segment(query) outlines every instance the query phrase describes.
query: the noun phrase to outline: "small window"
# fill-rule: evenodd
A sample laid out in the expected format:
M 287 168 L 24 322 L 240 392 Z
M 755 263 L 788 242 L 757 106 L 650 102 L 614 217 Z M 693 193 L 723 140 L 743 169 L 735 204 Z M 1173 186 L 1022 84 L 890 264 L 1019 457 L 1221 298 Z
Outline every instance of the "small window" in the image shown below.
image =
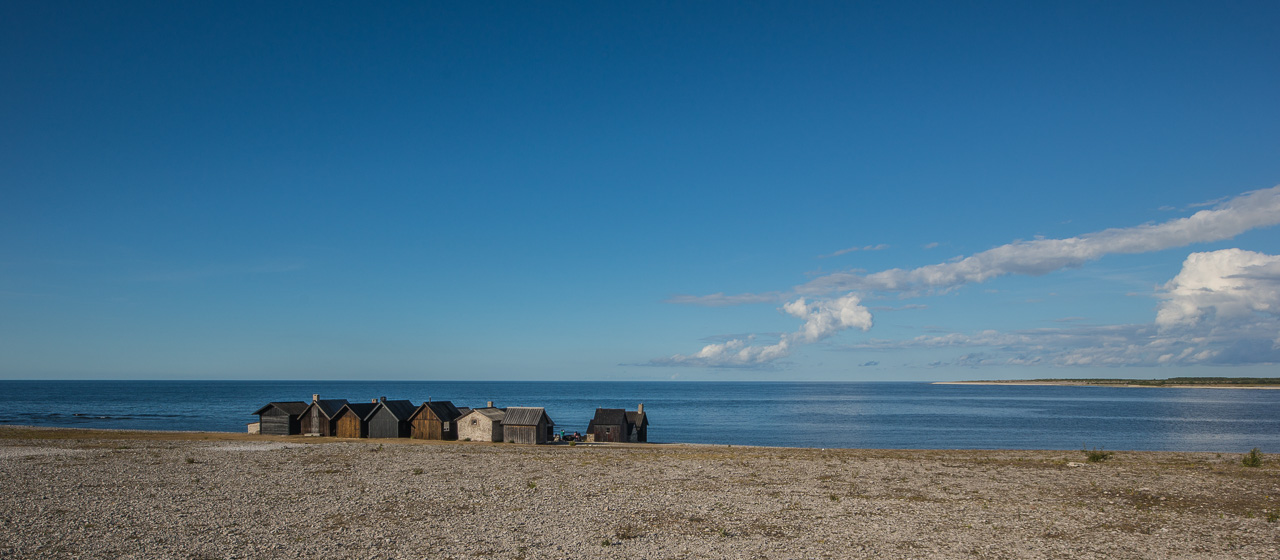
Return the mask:
M 450 431 L 450 424 L 448 423 L 444 423 L 442 424 L 443 428 L 443 431 Z

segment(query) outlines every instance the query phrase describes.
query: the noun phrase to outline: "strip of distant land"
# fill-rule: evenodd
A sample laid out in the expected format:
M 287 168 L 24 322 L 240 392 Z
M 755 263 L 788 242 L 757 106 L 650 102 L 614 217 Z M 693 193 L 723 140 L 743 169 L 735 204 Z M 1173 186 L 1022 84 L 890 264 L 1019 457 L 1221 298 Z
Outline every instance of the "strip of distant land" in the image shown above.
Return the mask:
M 1165 379 L 1109 379 L 1105 378 L 1085 379 L 1043 379 L 1021 380 L 987 380 L 938 382 L 934 384 L 1004 385 L 1036 385 L 1081 386 L 1137 387 L 1196 388 L 1280 389 L 1280 378 L 1265 378 L 1243 377 L 1236 378 L 1220 377 L 1176 377 Z

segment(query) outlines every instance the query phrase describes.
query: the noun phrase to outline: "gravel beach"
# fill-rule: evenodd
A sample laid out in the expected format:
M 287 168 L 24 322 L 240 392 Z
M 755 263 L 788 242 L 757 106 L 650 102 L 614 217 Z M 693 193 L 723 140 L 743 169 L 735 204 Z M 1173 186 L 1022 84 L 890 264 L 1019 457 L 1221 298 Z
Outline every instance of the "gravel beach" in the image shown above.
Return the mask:
M 199 433 L 111 432 L 0 427 L 0 558 L 1143 558 L 1280 558 L 1280 457 L 1267 455 L 1261 467 L 1243 467 L 1240 453 L 1117 452 L 1104 462 L 1088 463 L 1082 451 L 943 451 L 833 450 L 685 445 L 518 445 L 394 440 L 348 440 Z

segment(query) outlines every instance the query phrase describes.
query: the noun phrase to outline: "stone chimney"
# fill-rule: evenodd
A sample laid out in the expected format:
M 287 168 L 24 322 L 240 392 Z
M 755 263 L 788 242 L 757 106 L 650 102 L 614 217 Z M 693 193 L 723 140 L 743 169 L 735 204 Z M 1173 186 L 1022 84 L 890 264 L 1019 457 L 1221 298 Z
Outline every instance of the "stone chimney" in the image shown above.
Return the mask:
M 494 406 L 494 402 L 492 401 L 487 401 L 487 407 L 489 408 L 493 408 Z
M 644 414 L 644 405 L 643 403 L 639 403 L 637 412 L 640 414 Z
M 379 402 L 380 401 L 376 398 L 372 398 L 370 402 L 375 404 Z
M 381 402 L 386 402 L 387 398 L 386 396 L 381 396 L 380 399 Z M 375 402 L 377 402 L 376 400 Z
M 313 394 L 312 397 L 312 402 L 314 403 L 319 401 L 320 399 L 320 395 L 318 394 Z

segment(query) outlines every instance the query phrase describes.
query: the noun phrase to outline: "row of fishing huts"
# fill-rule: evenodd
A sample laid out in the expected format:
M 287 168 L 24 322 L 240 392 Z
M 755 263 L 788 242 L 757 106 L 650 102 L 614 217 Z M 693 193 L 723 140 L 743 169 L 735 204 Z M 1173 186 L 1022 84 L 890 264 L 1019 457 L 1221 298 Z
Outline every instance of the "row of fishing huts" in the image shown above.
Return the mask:
M 253 413 L 260 417 L 257 426 L 249 425 L 249 432 L 270 435 L 305 435 L 353 438 L 412 438 L 434 440 L 455 440 L 539 444 L 554 440 L 555 425 L 543 407 L 495 407 L 492 401 L 482 408 L 459 408 L 449 401 L 434 401 L 415 406 L 408 400 L 373 399 L 368 403 L 353 403 L 343 399 L 322 399 L 315 393 L 310 403 L 299 401 L 272 402 Z M 636 412 L 619 409 L 598 409 L 587 430 L 587 440 L 603 442 L 647 441 L 648 420 L 641 404 Z

